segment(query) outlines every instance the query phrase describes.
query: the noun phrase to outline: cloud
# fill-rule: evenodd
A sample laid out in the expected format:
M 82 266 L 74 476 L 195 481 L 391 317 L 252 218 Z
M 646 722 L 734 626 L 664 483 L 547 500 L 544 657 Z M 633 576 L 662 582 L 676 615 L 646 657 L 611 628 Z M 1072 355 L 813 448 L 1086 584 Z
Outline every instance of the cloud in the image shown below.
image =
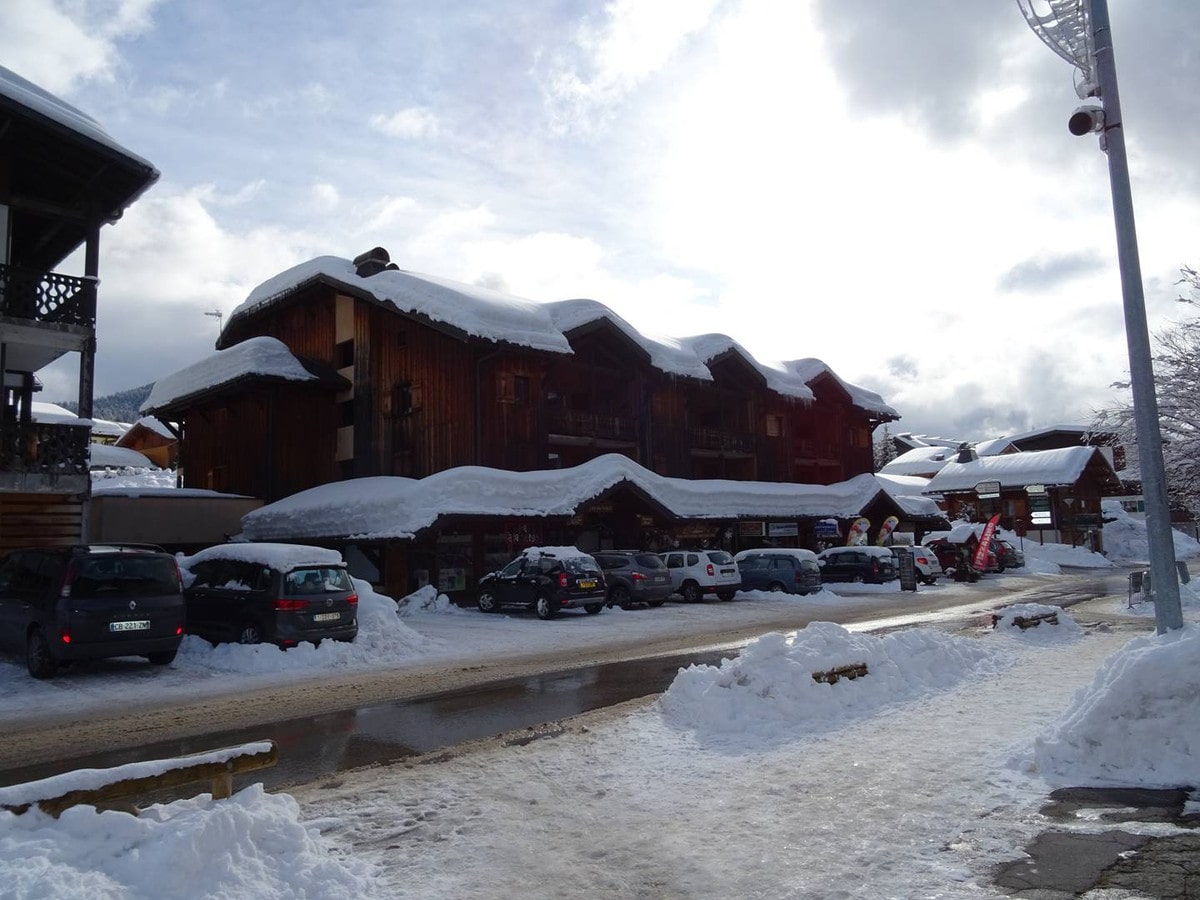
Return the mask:
M 408 107 L 390 115 L 377 114 L 369 120 L 370 127 L 388 136 L 406 139 L 417 139 L 435 136 L 440 128 L 437 116 L 426 107 Z
M 159 0 L 6 0 L 0 7 L 0 58 L 5 66 L 53 93 L 69 93 L 82 81 L 111 81 L 121 60 L 118 44 L 149 31 L 152 24 L 151 13 Z
M 1042 254 L 1017 264 L 1002 274 L 997 281 L 997 289 L 1006 292 L 1027 290 L 1041 292 L 1053 290 L 1074 279 L 1093 275 L 1106 265 L 1096 252 L 1076 252 L 1061 254 Z
M 659 72 L 689 37 L 705 28 L 721 0 L 665 0 L 655 3 L 646 3 L 635 0 L 615 0 L 605 6 L 603 15 L 585 20 L 579 25 L 573 45 L 555 57 L 542 84 L 557 130 L 564 131 L 575 127 L 588 128 L 593 114 L 619 102 L 645 80 Z

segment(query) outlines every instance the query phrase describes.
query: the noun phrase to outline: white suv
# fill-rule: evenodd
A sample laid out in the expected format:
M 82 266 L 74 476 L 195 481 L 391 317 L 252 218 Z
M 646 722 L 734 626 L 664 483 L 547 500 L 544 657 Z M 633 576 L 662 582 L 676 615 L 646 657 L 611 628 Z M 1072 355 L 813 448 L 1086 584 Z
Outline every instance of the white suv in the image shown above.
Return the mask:
M 673 591 L 681 595 L 686 602 L 699 602 L 705 594 L 714 593 L 723 601 L 733 600 L 736 591 L 741 587 L 741 576 L 734 558 L 724 550 L 690 550 L 686 551 L 670 551 L 658 554 L 666 564 L 670 574 Z
M 909 546 L 896 545 L 891 548 L 893 553 L 897 558 L 897 569 L 899 565 L 899 553 L 904 552 L 912 552 L 914 561 L 914 567 L 919 580 L 928 585 L 933 585 L 944 572 L 936 554 L 929 548 L 923 545 Z

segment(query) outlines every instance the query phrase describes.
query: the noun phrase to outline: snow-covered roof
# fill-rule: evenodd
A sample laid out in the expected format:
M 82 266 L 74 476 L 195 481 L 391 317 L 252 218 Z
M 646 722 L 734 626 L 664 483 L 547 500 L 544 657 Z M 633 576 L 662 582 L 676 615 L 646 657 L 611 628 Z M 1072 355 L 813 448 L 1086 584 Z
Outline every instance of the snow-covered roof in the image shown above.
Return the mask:
M 999 481 L 1002 488 L 1017 488 L 1030 484 L 1065 485 L 1074 484 L 1094 457 L 1098 457 L 1111 472 L 1107 459 L 1094 447 L 1081 446 L 1042 451 L 1025 452 L 980 458 L 967 463 L 949 462 L 932 478 L 925 493 L 942 493 L 973 490 L 978 483 L 986 481 Z
M 909 450 L 890 461 L 881 468 L 880 474 L 900 476 L 913 476 L 936 472 L 949 461 L 955 459 L 957 454 L 956 450 L 939 446 L 921 446 Z
M 152 468 L 156 465 L 147 457 L 138 451 L 126 448 L 92 442 L 89 447 L 90 468 Z
M 180 558 L 181 567 L 189 568 L 203 561 L 217 559 L 256 563 L 284 572 L 298 567 L 311 566 L 339 566 L 345 564 L 339 551 L 303 545 L 264 542 L 260 543 L 230 543 L 206 548 L 191 556 Z
M 177 401 L 248 376 L 272 377 L 292 381 L 314 381 L 319 380 L 288 349 L 285 344 L 273 337 L 255 337 L 244 341 L 226 350 L 218 351 L 194 364 L 156 381 L 148 397 L 141 407 L 142 411 L 158 409 Z
M 573 299 L 546 304 L 547 309 L 556 327 L 566 334 L 585 325 L 601 320 L 607 320 L 647 353 L 652 366 L 667 373 L 711 381 L 712 374 L 703 361 L 692 351 L 675 338 L 643 335 L 623 318 L 602 303 L 589 299 Z
M 176 435 L 160 420 L 156 417 L 152 416 L 143 416 L 134 424 L 143 427 L 171 441 L 177 440 Z
M 443 516 L 462 515 L 521 517 L 572 516 L 581 504 L 626 481 L 676 516 L 691 519 L 835 517 L 855 517 L 880 494 L 881 488 L 873 475 L 865 474 L 835 485 L 817 485 L 719 480 L 692 480 L 660 476 L 620 454 L 607 454 L 570 469 L 516 472 L 480 467 L 455 468 L 417 480 L 393 476 L 368 477 L 322 485 L 269 504 L 244 516 L 242 523 L 245 536 L 251 540 L 299 540 L 342 536 L 361 540 L 411 537 Z
M 0 65 L 0 95 L 33 111 L 83 137 L 109 148 L 139 165 L 154 169 L 152 164 L 115 141 L 96 120 L 50 93 Z
M 358 275 L 353 261 L 333 256 L 322 256 L 295 266 L 261 283 L 231 315 L 227 325 L 319 279 L 393 306 L 401 312 L 423 316 L 476 338 L 558 353 L 573 353 L 566 333 L 600 319 L 607 320 L 647 353 L 652 366 L 667 373 L 711 381 L 713 376 L 705 363 L 731 350 L 738 353 L 765 378 L 768 388 L 784 396 L 807 400 L 814 398 L 808 382 L 828 372 L 847 392 L 856 406 L 873 413 L 898 418 L 898 413 L 876 393 L 841 380 L 822 360 L 803 359 L 777 363 L 761 363 L 729 336 L 712 334 L 679 339 L 644 335 L 601 302 L 588 299 L 577 299 L 541 304 L 482 287 L 459 283 L 449 279 L 390 268 L 365 277 Z
M 543 305 L 487 288 L 463 284 L 447 279 L 395 269 L 382 271 L 368 277 L 359 276 L 352 261 L 332 256 L 322 256 L 288 269 L 260 284 L 230 316 L 230 323 L 305 284 L 321 278 L 342 285 L 391 305 L 401 312 L 420 315 L 455 328 L 471 336 L 554 352 L 571 353 L 569 342 L 552 321 L 549 313 Z
M 875 475 L 876 480 L 879 485 L 905 514 L 914 517 L 928 518 L 933 517 L 944 518 L 944 513 L 935 501 L 924 494 L 930 480 L 926 477 L 897 475 L 880 472 Z
M 996 438 L 978 442 L 973 447 L 979 457 L 999 455 L 1008 452 L 1016 451 L 1017 450 L 1010 438 Z
M 883 415 L 899 418 L 899 414 L 890 406 L 883 399 L 878 393 L 845 381 L 820 359 L 812 358 L 805 358 L 783 362 L 782 366 L 805 383 L 810 385 L 817 378 L 826 373 L 832 377 L 850 396 L 854 405 L 865 410 Z
M 781 395 L 810 401 L 814 399 L 814 394 L 804 378 L 787 368 L 787 363 L 772 365 L 761 363 L 732 338 L 722 334 L 706 334 L 680 339 L 683 346 L 692 350 L 700 361 L 707 365 L 718 357 L 731 352 L 737 354 L 763 377 L 769 389 Z

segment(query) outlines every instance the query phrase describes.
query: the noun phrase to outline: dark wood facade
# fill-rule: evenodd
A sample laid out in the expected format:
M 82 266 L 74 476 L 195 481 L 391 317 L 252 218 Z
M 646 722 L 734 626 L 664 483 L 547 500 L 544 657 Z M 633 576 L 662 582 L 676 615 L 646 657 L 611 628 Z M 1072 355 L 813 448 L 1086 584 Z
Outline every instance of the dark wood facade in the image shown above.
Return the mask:
M 320 277 L 229 321 L 218 345 L 225 348 L 255 336 L 279 338 L 296 356 L 335 369 L 351 387 L 323 400 L 310 396 L 295 409 L 273 406 L 287 400 L 240 396 L 245 386 L 226 386 L 199 403 L 190 401 L 155 412 L 185 423 L 181 457 L 185 486 L 212 487 L 273 500 L 300 489 L 344 478 L 389 474 L 419 478 L 455 467 L 477 465 L 516 471 L 571 467 L 606 453 L 620 453 L 665 476 L 832 484 L 872 470 L 870 433 L 882 416 L 857 406 L 832 375 L 813 378 L 814 403 L 771 391 L 762 373 L 735 349 L 708 361 L 711 381 L 670 374 L 654 366 L 646 350 L 604 317 L 565 333 L 572 352 L 552 352 L 468 336 L 452 326 L 398 309 L 350 286 Z M 273 407 L 277 429 L 301 412 L 313 429 L 306 440 L 276 441 L 275 451 L 267 450 L 261 421 Z M 271 458 L 279 468 L 275 482 L 269 472 Z
M 89 425 L 42 424 L 32 420 L 32 402 L 39 385 L 36 372 L 68 353 L 78 353 L 77 409 L 81 419 L 90 419 L 92 410 L 100 230 L 105 223 L 115 221 L 129 204 L 158 177 L 152 166 L 100 138 L 104 134 L 87 117 L 6 70 L 0 68 L 0 550 L 19 545 L 79 543 L 84 537 L 82 506 L 91 492 L 88 471 Z M 78 247 L 83 246 L 83 275 L 69 275 L 53 270 Z M 28 98 L 36 98 L 36 106 L 25 105 Z

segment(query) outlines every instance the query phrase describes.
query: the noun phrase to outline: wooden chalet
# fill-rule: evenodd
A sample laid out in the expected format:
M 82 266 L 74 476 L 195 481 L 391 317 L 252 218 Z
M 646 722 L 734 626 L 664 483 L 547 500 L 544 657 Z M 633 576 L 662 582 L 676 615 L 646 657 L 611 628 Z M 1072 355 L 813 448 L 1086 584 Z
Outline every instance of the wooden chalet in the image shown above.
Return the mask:
M 661 475 L 693 479 L 725 479 L 830 484 L 872 471 L 871 433 L 877 424 L 899 417 L 878 395 L 844 382 L 817 359 L 765 366 L 728 337 L 711 335 L 668 342 L 648 339 L 605 306 L 589 299 L 539 305 L 489 290 L 400 271 L 380 247 L 352 261 L 326 256 L 295 267 L 262 284 L 230 317 L 218 341 L 218 357 L 250 339 L 273 337 L 306 366 L 323 368 L 344 378 L 344 387 L 322 392 L 314 386 L 276 384 L 279 394 L 247 393 L 249 382 L 219 381 L 167 396 L 155 389 L 143 410 L 182 426 L 180 462 L 184 485 L 255 495 L 270 502 L 302 489 L 338 480 L 384 474 L 420 478 L 469 464 L 520 472 L 571 467 L 608 453 L 619 453 Z
M 1045 541 L 1085 546 L 1096 551 L 1102 550 L 1101 499 L 1121 494 L 1122 485 L 1101 447 L 1077 446 L 1058 449 L 973 458 L 967 450 L 959 460 L 947 463 L 929 482 L 925 494 L 940 496 L 949 518 L 983 523 L 999 512 L 1001 527 Z M 999 485 L 998 496 L 979 496 L 986 488 Z
M 23 545 L 77 543 L 84 539 L 83 505 L 89 495 L 88 454 L 93 396 L 100 230 L 104 224 L 113 222 L 159 175 L 152 165 L 116 144 L 94 120 L 12 72 L 0 66 L 0 384 L 0 551 Z M 78 353 L 78 423 L 37 422 L 33 414 L 33 397 L 40 386 L 35 373 L 66 354 Z M 78 247 L 84 247 L 82 277 L 54 271 Z

